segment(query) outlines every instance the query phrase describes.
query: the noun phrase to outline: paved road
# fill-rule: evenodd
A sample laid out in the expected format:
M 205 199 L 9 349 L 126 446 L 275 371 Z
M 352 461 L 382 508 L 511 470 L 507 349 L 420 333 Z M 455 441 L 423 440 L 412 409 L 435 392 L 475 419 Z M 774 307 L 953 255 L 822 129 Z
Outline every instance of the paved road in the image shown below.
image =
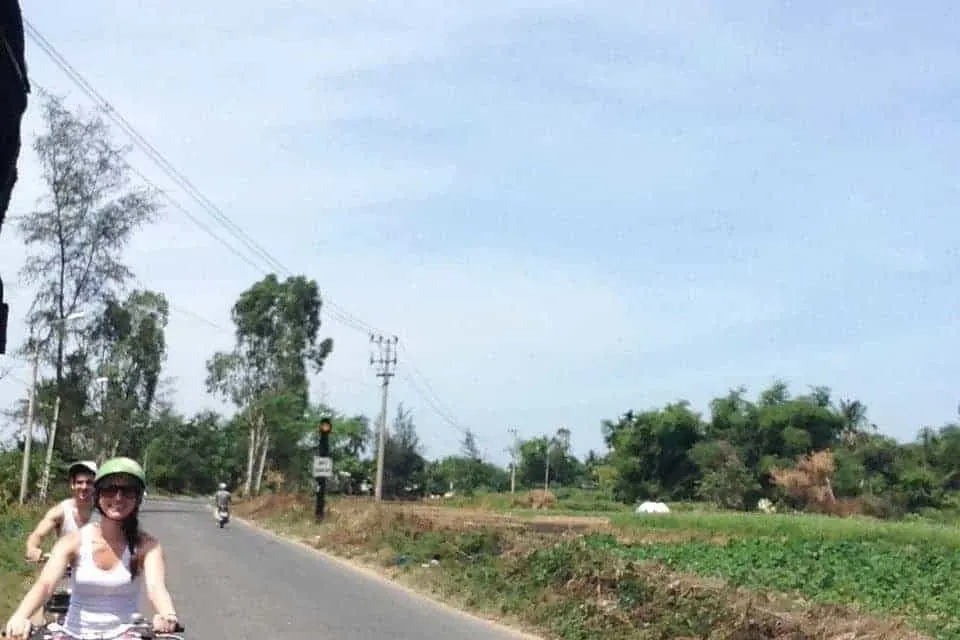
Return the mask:
M 223 530 L 218 529 L 209 508 L 194 501 L 148 501 L 144 504 L 141 519 L 143 529 L 159 537 L 166 551 L 168 582 L 178 612 L 187 629 L 186 638 L 201 640 L 260 640 L 276 638 L 314 640 L 458 639 L 469 640 L 515 640 L 518 636 L 475 619 L 463 616 L 387 583 L 346 568 L 317 554 L 234 520 Z M 144 614 L 153 613 L 145 603 Z

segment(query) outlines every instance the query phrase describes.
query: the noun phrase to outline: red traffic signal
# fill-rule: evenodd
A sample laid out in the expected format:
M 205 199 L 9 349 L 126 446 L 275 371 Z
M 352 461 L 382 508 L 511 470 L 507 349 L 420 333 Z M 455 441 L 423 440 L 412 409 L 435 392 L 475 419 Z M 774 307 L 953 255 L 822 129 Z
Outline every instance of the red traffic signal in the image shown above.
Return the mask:
M 328 420 L 322 420 L 319 425 L 319 432 L 325 434 L 329 433 L 332 429 L 332 423 Z

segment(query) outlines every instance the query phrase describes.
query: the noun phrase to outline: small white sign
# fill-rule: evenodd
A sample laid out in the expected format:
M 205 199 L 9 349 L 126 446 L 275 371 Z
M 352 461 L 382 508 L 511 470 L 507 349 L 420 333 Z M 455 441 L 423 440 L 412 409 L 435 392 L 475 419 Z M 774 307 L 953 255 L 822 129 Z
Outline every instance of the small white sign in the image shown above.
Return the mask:
M 333 468 L 332 459 L 328 457 L 314 456 L 313 461 L 313 478 L 330 478 L 333 474 Z

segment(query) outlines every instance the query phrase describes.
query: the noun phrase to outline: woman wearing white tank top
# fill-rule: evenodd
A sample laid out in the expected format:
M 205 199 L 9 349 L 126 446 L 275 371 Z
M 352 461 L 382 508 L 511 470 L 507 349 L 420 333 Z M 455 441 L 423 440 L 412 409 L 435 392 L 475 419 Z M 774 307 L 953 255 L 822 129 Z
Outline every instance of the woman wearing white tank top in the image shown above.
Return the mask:
M 29 619 L 49 598 L 68 566 L 73 564 L 72 595 L 65 622 L 55 636 L 59 640 L 94 638 L 101 639 L 130 637 L 131 617 L 139 611 L 140 583 L 145 583 L 147 595 L 157 613 L 153 619 L 153 629 L 160 633 L 171 633 L 177 626 L 177 616 L 165 583 L 165 565 L 162 547 L 156 538 L 140 530 L 137 516 L 145 485 L 143 470 L 137 462 L 128 458 L 115 458 L 104 463 L 98 470 L 94 484 L 94 506 L 101 515 L 100 522 L 91 522 L 61 538 L 54 546 L 49 559 L 37 580 L 6 624 L 6 635 L 14 640 L 27 640 L 31 629 Z

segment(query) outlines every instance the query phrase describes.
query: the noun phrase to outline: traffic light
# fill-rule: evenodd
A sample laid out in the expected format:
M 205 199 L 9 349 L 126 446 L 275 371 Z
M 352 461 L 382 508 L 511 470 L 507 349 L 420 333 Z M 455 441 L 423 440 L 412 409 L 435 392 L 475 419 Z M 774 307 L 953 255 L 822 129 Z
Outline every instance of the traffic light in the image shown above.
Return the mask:
M 330 460 L 329 439 L 330 433 L 332 429 L 332 424 L 330 418 L 325 418 L 320 421 L 318 428 L 319 435 L 315 459 L 315 473 L 317 485 L 315 508 L 315 515 L 317 522 L 324 519 L 326 484 L 327 476 L 332 472 L 332 461 Z M 327 469 L 324 471 L 320 471 L 322 462 Z

